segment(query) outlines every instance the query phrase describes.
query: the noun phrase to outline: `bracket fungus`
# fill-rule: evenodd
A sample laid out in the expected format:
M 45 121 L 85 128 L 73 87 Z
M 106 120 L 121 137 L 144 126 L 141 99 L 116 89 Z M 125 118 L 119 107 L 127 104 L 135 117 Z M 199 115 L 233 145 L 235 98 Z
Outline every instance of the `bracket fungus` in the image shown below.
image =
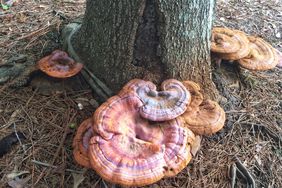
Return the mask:
M 200 86 L 196 83 L 192 81 L 183 81 L 182 83 L 191 94 L 191 101 L 187 107 L 187 110 L 192 110 L 196 108 L 203 102 L 204 98 L 201 92 L 199 91 L 201 90 Z
M 225 118 L 225 113 L 223 109 L 217 104 L 219 103 L 209 100 L 204 100 L 203 96 L 200 92 L 201 88 L 198 84 L 192 81 L 182 81 L 183 84 L 191 94 L 191 101 L 187 108 L 187 109 L 184 114 L 181 115 L 185 123 L 185 125 L 197 135 L 210 135 L 218 131 L 224 126 Z
M 239 50 L 240 48 L 240 44 L 238 41 L 238 39 L 233 31 L 227 28 L 213 28 L 212 32 L 211 45 L 211 49 L 213 52 L 220 53 L 233 53 Z
M 248 56 L 245 57 L 239 60 L 238 61 L 241 66 L 248 69 L 253 70 L 266 70 L 274 68 L 278 63 L 278 55 L 274 48 L 268 43 L 262 39 L 258 37 L 249 36 L 248 38 L 250 42 L 250 46 L 251 50 Z
M 85 167 L 89 168 L 91 167 L 88 155 L 88 151 L 89 143 L 91 137 L 94 136 L 94 133 L 92 128 L 93 124 L 92 118 L 87 118 L 89 119 L 84 120 L 79 127 L 73 140 L 73 145 L 72 143 L 73 149 L 73 153 L 74 157 L 78 164 L 79 164 Z
M 232 60 L 237 60 L 244 57 L 248 55 L 250 51 L 248 38 L 244 32 L 236 30 L 232 30 L 227 28 L 214 28 L 212 31 L 211 51 L 215 53 L 217 57 L 221 59 Z
M 91 138 L 89 146 L 89 157 L 91 165 L 96 172 L 105 179 L 114 183 L 126 186 L 139 186 L 151 184 L 161 179 L 161 178 L 175 175 L 181 171 L 189 162 L 192 157 L 190 151 L 192 143 L 194 139 L 194 135 L 190 130 L 183 126 L 182 118 L 177 118 L 169 121 L 159 122 L 153 122 L 141 117 L 139 110 L 143 104 L 139 97 L 132 93 L 127 94 L 129 95 L 117 96 L 112 97 L 94 112 L 94 131 L 98 133 Z
M 80 125 L 73 142 L 75 160 L 80 164 L 86 167 L 94 169 L 102 178 L 110 182 L 124 186 L 145 186 L 156 182 L 165 177 L 170 177 L 176 175 L 185 168 L 200 147 L 201 137 L 194 134 L 211 134 L 219 130 L 223 125 L 225 120 L 225 116 L 224 112 L 217 103 L 208 100 L 204 100 L 203 96 L 200 92 L 200 87 L 195 82 L 189 81 L 180 82 L 174 79 L 170 79 L 163 82 L 161 86 L 161 91 L 157 91 L 157 87 L 151 82 L 138 79 L 134 79 L 125 85 L 118 95 L 111 97 L 96 110 L 92 117 L 86 120 Z M 179 107 L 182 110 L 174 110 Z
M 73 76 L 80 72 L 80 71 L 83 67 L 83 64 L 76 62 L 71 58 L 70 58 L 66 52 L 58 50 L 55 50 L 49 55 L 41 59 L 37 64 L 38 68 L 49 76 L 57 78 L 65 78 Z
M 268 43 L 262 39 L 258 37 L 251 36 L 247 36 L 247 34 L 243 32 L 238 30 L 234 30 L 226 28 L 217 27 L 212 29 L 211 50 L 213 53 L 216 63 L 219 67 L 221 59 L 232 61 L 238 61 L 239 65 L 247 69 L 251 70 L 255 70 L 259 71 L 272 69 L 276 66 L 282 68 L 281 55 L 278 50 L 274 48 Z
M 142 87 L 143 88 L 148 88 L 150 90 L 156 90 L 156 85 L 149 81 L 147 81 L 139 79 L 134 79 L 130 81 L 124 86 L 123 86 L 122 90 L 118 93 L 119 96 L 126 95 L 130 92 L 134 92 L 136 93 L 138 89 Z
M 198 135 L 210 135 L 220 130 L 224 126 L 225 118 L 225 113 L 223 109 L 216 102 L 209 100 L 204 100 L 198 107 L 192 110 L 188 110 L 183 114 L 181 116 L 185 122 L 185 126 L 187 126 L 194 133 Z
M 141 116 L 152 121 L 164 121 L 173 119 L 184 113 L 191 98 L 190 94 L 182 83 L 174 79 L 169 79 L 164 81 L 161 86 L 161 91 L 157 91 L 156 86 L 152 82 L 140 80 L 138 79 L 134 79 L 123 87 L 123 88 L 119 95 L 121 95 L 127 92 L 134 92 L 141 100 L 143 104 L 140 110 Z

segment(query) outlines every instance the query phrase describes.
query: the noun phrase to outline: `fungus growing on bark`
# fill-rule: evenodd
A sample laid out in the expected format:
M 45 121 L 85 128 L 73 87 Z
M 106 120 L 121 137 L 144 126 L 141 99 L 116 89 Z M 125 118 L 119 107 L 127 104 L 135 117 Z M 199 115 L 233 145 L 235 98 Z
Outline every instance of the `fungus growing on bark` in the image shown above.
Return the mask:
M 73 149 L 73 153 L 74 157 L 78 164 L 88 168 L 92 168 L 91 167 L 88 155 L 88 150 L 90 138 L 94 135 L 93 128 L 92 129 L 93 123 L 92 118 L 87 118 L 89 119 L 84 120 L 79 127 L 73 140 L 73 145 L 72 143 Z
M 187 105 L 190 101 L 191 97 L 190 94 L 181 82 L 173 79 L 166 80 L 162 83 L 161 88 L 162 91 L 157 91 L 156 86 L 152 82 L 136 79 L 134 79 L 124 86 L 122 90 L 119 94 L 119 97 L 129 92 L 133 92 L 140 98 L 143 103 L 143 105 L 140 110 L 141 116 L 147 119 L 154 121 L 164 121 L 173 119 L 185 112 Z
M 277 53 L 273 47 L 268 43 L 262 39 L 258 37 L 249 36 L 248 38 L 250 42 L 250 47 L 251 51 L 250 51 L 249 55 L 239 60 L 238 61 L 241 66 L 247 69 L 254 70 L 266 70 L 274 68 L 278 63 L 278 60 Z
M 225 28 L 214 28 L 212 31 L 211 51 L 215 53 L 216 57 L 220 59 L 231 60 L 237 60 L 244 57 L 248 55 L 250 51 L 248 38 L 244 32 L 236 30 L 232 30 Z
M 223 109 L 216 102 L 209 100 L 204 100 L 200 105 L 200 106 L 192 110 L 188 110 L 183 114 L 181 116 L 185 122 L 185 126 L 186 126 L 196 134 L 199 135 L 210 135 L 220 130 L 224 126 L 225 118 L 225 113 Z
M 192 110 L 196 108 L 202 103 L 204 98 L 203 97 L 202 93 L 199 91 L 201 90 L 200 86 L 196 83 L 192 81 L 184 81 L 182 82 L 183 84 L 190 93 L 191 95 L 191 101 L 187 107 L 187 110 Z
M 119 93 L 118 94 L 119 96 L 126 95 L 130 92 L 135 92 L 136 94 L 136 91 L 140 88 L 146 88 L 146 87 L 151 90 L 156 90 L 156 85 L 149 81 L 147 81 L 139 79 L 134 79 L 130 80 L 126 85 L 125 84 Z
M 144 104 L 137 95 L 131 92 L 126 95 L 112 97 L 94 112 L 94 123 L 93 127 L 97 134 L 91 138 L 89 146 L 89 158 L 92 166 L 98 174 L 106 180 L 114 183 L 126 186 L 141 186 L 151 184 L 159 180 L 164 177 L 176 175 L 188 164 L 191 158 L 190 145 L 194 138 L 194 134 L 184 126 L 181 118 L 177 118 L 169 121 L 161 122 L 153 122 L 143 118 L 139 112 L 140 108 Z
M 73 76 L 80 72 L 80 71 L 83 67 L 83 64 L 75 62 L 72 58 L 69 57 L 67 53 L 59 50 L 55 50 L 49 55 L 41 59 L 37 64 L 38 68 L 49 76 L 57 78 L 65 78 Z

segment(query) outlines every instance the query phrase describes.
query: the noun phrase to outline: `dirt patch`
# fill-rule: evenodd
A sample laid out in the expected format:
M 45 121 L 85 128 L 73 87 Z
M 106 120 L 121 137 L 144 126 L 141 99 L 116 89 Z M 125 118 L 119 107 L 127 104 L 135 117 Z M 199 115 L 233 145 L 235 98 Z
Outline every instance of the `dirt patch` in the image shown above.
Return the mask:
M 282 161 L 281 138 L 282 131 L 281 102 L 282 84 L 281 69 L 276 68 L 273 70 L 256 73 L 241 69 L 232 64 L 222 63 L 221 69 L 213 70 L 214 80 L 222 96 L 221 104 L 227 113 L 227 121 L 224 129 L 216 135 L 209 137 L 204 137 L 200 151 L 188 166 L 177 177 L 164 179 L 150 187 L 230 187 L 230 181 L 229 170 L 234 161 L 234 156 L 238 157 L 251 173 L 256 181 L 257 187 L 282 187 Z M 105 187 L 110 185 L 105 182 L 91 170 L 84 170 L 73 161 L 71 143 L 76 129 L 68 127 L 74 124 L 76 128 L 83 120 L 92 115 L 96 108 L 95 99 L 89 89 L 48 96 L 41 95 L 30 87 L 22 87 L 22 88 L 2 90 L 0 94 L 0 132 L 1 138 L 16 130 L 24 133 L 27 138 L 23 143 L 16 146 L 0 160 L 0 186 L 7 187 L 7 175 L 15 171 L 28 172 L 19 177 L 31 177 L 26 186 L 31 187 L 73 187 L 73 174 L 84 174 L 85 178 L 80 187 Z M 60 35 L 63 24 L 82 14 L 85 7 L 84 1 L 43 1 L 37 2 L 31 1 L 21 2 L 6 11 L 0 10 L 0 46 L 1 64 L 17 54 L 27 54 L 34 62 L 51 51 L 61 47 Z M 282 45 L 280 36 L 282 31 L 282 4 L 278 1 L 228 1 L 218 0 L 215 26 L 225 26 L 242 30 L 250 34 L 260 36 L 267 40 L 275 47 L 282 51 Z M 246 187 L 246 182 L 240 177 L 236 187 Z M 83 106 L 83 110 L 79 110 L 79 102 Z

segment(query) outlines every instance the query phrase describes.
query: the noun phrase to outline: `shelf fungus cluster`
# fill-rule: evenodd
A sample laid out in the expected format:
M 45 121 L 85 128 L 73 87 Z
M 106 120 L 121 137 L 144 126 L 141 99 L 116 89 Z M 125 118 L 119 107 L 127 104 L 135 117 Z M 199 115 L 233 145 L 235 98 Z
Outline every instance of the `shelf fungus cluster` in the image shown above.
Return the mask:
M 85 167 L 94 169 L 101 177 L 110 182 L 126 186 L 140 186 L 152 184 L 165 177 L 175 176 L 177 174 L 187 166 L 192 157 L 192 150 L 199 145 L 198 135 L 209 135 L 215 133 L 223 127 L 225 119 L 225 114 L 222 108 L 215 102 L 204 99 L 197 84 L 191 81 L 180 82 L 173 79 L 165 80 L 160 87 L 160 92 L 155 85 L 151 82 L 138 79 L 134 79 L 127 83 L 117 95 L 110 98 L 104 103 L 94 112 L 93 116 L 83 122 L 78 129 L 73 141 L 73 152 L 75 160 L 81 165 Z
M 211 46 L 211 50 L 215 57 L 220 61 L 222 59 L 230 61 L 234 61 L 238 62 L 240 66 L 250 70 L 257 70 L 259 71 L 272 69 L 276 66 L 282 67 L 282 59 L 281 52 L 274 48 L 267 42 L 261 38 L 252 36 L 247 36 L 247 34 L 241 31 L 237 30 L 233 30 L 226 28 L 216 27 L 218 28 L 213 28 L 212 33 Z

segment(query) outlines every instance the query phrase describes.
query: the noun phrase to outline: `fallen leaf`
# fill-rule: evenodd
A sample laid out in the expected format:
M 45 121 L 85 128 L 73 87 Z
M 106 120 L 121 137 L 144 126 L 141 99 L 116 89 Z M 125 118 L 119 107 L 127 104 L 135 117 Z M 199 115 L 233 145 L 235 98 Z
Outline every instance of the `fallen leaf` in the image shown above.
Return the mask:
M 74 179 L 73 188 L 78 188 L 79 185 L 83 182 L 85 178 L 83 174 L 72 173 L 73 179 Z
M 194 158 L 196 154 L 199 150 L 201 146 L 201 136 L 197 135 L 195 138 L 195 140 L 192 145 L 191 148 L 191 153 Z
M 8 183 L 9 186 L 13 188 L 24 188 L 25 186 L 31 178 L 31 176 L 27 176 L 29 177 L 23 178 L 22 179 L 17 177 L 13 180 L 10 180 Z

